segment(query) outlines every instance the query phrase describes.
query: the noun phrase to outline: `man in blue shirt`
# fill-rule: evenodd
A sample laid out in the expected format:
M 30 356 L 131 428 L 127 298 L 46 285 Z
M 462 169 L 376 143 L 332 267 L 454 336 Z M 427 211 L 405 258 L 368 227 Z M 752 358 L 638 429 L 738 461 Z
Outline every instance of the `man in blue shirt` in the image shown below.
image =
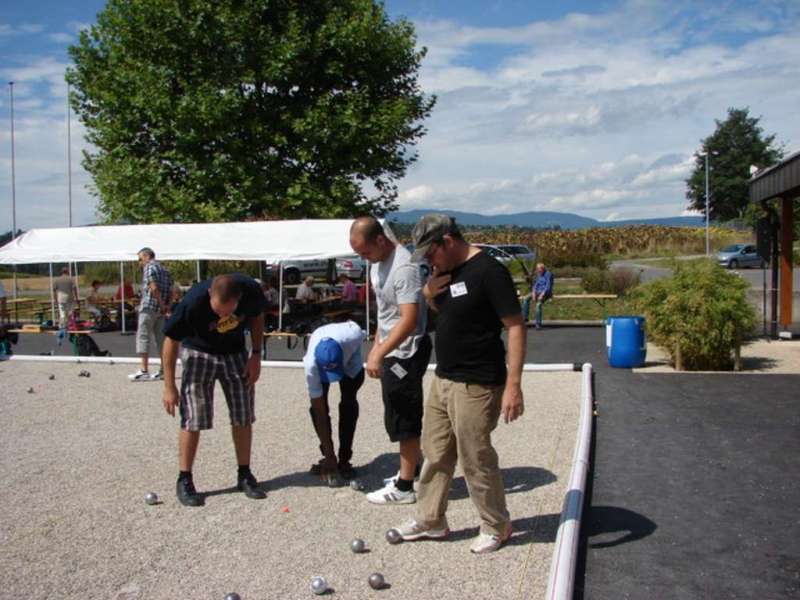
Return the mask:
M 536 329 L 541 329 L 542 323 L 542 310 L 544 303 L 552 297 L 553 287 L 553 276 L 551 272 L 547 270 L 543 263 L 538 263 L 536 267 L 536 279 L 532 289 L 531 296 L 535 302 L 535 315 L 534 320 Z M 529 307 L 530 297 L 526 301 L 526 307 Z M 528 312 L 526 309 L 525 315 L 527 319 Z
M 310 337 L 307 351 L 303 360 L 308 391 L 311 398 L 310 416 L 320 442 L 320 448 L 323 458 L 311 467 L 311 473 L 319 475 L 331 485 L 337 485 L 341 477 L 350 478 L 356 476 L 351 463 L 353 441 L 359 414 L 357 392 L 364 381 L 363 359 L 361 349 L 364 333 L 358 324 L 352 321 L 334 323 L 317 328 Z M 339 448 L 338 459 L 334 448 L 328 398 L 329 384 L 339 382 L 341 397 L 339 408 Z

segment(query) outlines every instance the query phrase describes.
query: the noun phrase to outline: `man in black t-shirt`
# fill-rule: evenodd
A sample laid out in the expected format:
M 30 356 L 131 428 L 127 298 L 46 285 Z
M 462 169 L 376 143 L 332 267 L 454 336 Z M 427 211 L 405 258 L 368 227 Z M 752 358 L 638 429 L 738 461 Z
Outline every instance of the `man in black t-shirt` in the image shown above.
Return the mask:
M 192 469 L 201 430 L 210 429 L 213 423 L 213 393 L 215 382 L 219 380 L 228 405 L 238 466 L 237 486 L 248 498 L 261 499 L 267 497 L 249 468 L 254 416 L 254 386 L 260 375 L 260 359 L 266 301 L 258 283 L 244 274 L 220 275 L 193 286 L 173 311 L 164 328 L 165 340 L 162 355 L 165 385 L 163 403 L 168 415 L 175 416 L 175 408 L 179 407 L 181 430 L 179 436 L 179 475 L 176 488 L 178 498 L 185 506 L 201 506 L 204 498 L 197 493 L 193 482 Z M 175 365 L 180 350 L 182 373 L 180 394 L 175 383 Z M 252 342 L 252 352 L 248 357 L 244 335 L 245 328 L 249 329 Z
M 498 549 L 511 536 L 511 521 L 506 505 L 503 481 L 491 436 L 501 414 L 507 423 L 521 416 L 524 410 L 521 381 L 526 335 L 514 284 L 506 267 L 464 240 L 453 219 L 445 215 L 429 214 L 422 218 L 413 229 L 414 260 L 425 258 L 433 267 L 433 274 L 423 291 L 436 316 L 435 348 L 437 363 L 434 379 L 425 401 L 422 434 L 422 446 L 425 459 L 419 482 L 417 518 L 397 528 L 404 540 L 446 537 L 449 532 L 446 519 L 447 500 L 457 460 L 461 461 L 471 498 L 481 518 L 480 534 L 471 547 L 473 553 L 487 553 Z M 504 327 L 508 332 L 508 370 L 501 334 Z

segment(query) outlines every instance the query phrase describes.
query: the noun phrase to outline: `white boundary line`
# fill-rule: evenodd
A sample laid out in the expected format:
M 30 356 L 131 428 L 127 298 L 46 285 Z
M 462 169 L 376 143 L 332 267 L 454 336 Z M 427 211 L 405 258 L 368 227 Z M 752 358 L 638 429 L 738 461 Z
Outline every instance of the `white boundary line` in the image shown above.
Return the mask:
M 137 357 L 122 357 L 106 356 L 98 357 L 62 355 L 57 356 L 47 355 L 19 355 L 15 354 L 0 360 L 42 362 L 88 363 L 111 364 L 138 364 L 141 360 Z M 526 363 L 523 367 L 523 371 L 530 372 L 544 372 L 575 371 L 582 370 L 578 363 Z M 292 361 L 261 361 L 261 365 L 265 367 L 294 368 L 303 368 L 302 360 Z M 149 363 L 161 365 L 160 358 L 150 358 Z M 436 363 L 428 364 L 428 371 L 436 369 Z
M 573 596 L 574 580 L 582 510 L 585 494 L 586 481 L 589 464 L 589 455 L 592 427 L 592 367 L 590 363 L 585 363 L 582 368 L 582 388 L 579 427 L 568 488 L 565 496 L 553 554 L 546 596 L 546 600 L 571 600 Z

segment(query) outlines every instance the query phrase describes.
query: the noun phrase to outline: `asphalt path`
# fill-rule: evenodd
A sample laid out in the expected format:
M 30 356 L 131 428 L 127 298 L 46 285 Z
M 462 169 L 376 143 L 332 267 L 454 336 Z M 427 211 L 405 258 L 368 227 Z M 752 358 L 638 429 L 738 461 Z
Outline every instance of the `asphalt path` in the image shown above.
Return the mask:
M 673 273 L 671 269 L 653 265 L 651 261 L 647 259 L 625 259 L 611 262 L 611 268 L 629 268 L 641 270 L 643 284 L 644 283 L 667 276 Z M 742 269 L 735 269 L 730 272 L 736 273 L 749 282 L 751 287 L 761 289 L 766 274 L 768 289 L 771 281 L 771 272 L 769 269 L 751 268 L 744 268 Z M 793 289 L 796 290 L 800 289 L 800 268 L 793 269 Z M 702 254 L 698 256 L 685 256 L 675 257 L 679 260 L 687 260 L 697 258 L 702 258 Z M 663 261 L 663 257 L 655 260 Z

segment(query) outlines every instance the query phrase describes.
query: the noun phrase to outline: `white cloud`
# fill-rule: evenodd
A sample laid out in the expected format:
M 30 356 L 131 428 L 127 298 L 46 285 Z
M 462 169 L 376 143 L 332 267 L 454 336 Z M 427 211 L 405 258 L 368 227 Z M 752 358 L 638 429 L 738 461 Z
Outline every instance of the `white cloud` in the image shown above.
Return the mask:
M 765 0 L 753 4 L 668 2 L 660 0 L 625 0 L 594 14 L 568 14 L 557 20 L 522 23 L 513 27 L 469 27 L 447 20 L 416 21 L 419 43 L 429 48 L 419 78 L 425 92 L 439 96 L 432 116 L 425 124 L 429 132 L 419 145 L 419 158 L 401 184 L 400 208 L 447 208 L 493 214 L 535 210 L 569 211 L 601 219 L 687 215 L 684 181 L 692 169 L 692 154 L 730 107 L 749 107 L 767 133 L 776 133 L 789 151 L 800 149 L 800 119 L 797 112 L 797 83 L 800 79 L 800 4 Z M 65 121 L 65 60 L 54 56 L 16 56 L 0 65 L 0 76 L 16 82 L 18 211 L 22 227 L 64 225 L 66 196 Z M 80 151 L 85 147 L 81 127 L 73 116 L 73 162 L 76 223 L 94 221 L 94 200 L 83 188 L 90 180 L 80 167 Z M 48 37 L 65 44 L 90 24 L 73 20 Z M 32 29 L 0 24 L 0 40 L 33 33 Z M 10 189 L 8 157 L 0 155 L 0 189 Z M 0 195 L 0 216 L 9 214 L 7 195 Z M 0 145 L 8 147 L 8 131 L 0 128 Z M 0 111 L 7 111 L 7 94 L 0 94 Z
M 426 199 L 433 206 L 490 213 L 558 209 L 603 218 L 613 213 L 621 218 L 673 216 L 686 210 L 685 182 L 693 166 L 692 155 L 701 139 L 714 131 L 714 119 L 724 119 L 729 106 L 748 107 L 767 133 L 776 133 L 789 150 L 800 148 L 800 121 L 796 109 L 796 81 L 800 80 L 800 39 L 796 34 L 800 11 L 774 7 L 780 3 L 759 4 L 748 9 L 655 1 L 631 1 L 597 15 L 572 14 L 556 21 L 531 23 L 502 29 L 467 27 L 443 21 L 417 23 L 420 42 L 432 50 L 422 69 L 423 88 L 439 97 L 419 152 L 420 160 L 403 183 L 402 190 L 426 185 L 436 191 Z M 481 69 L 471 66 L 468 57 L 479 46 L 501 57 L 495 67 Z M 732 44 L 723 34 L 743 32 L 749 41 Z
M 62 32 L 56 33 L 48 34 L 47 38 L 54 42 L 59 43 L 72 43 L 76 38 L 71 34 Z

